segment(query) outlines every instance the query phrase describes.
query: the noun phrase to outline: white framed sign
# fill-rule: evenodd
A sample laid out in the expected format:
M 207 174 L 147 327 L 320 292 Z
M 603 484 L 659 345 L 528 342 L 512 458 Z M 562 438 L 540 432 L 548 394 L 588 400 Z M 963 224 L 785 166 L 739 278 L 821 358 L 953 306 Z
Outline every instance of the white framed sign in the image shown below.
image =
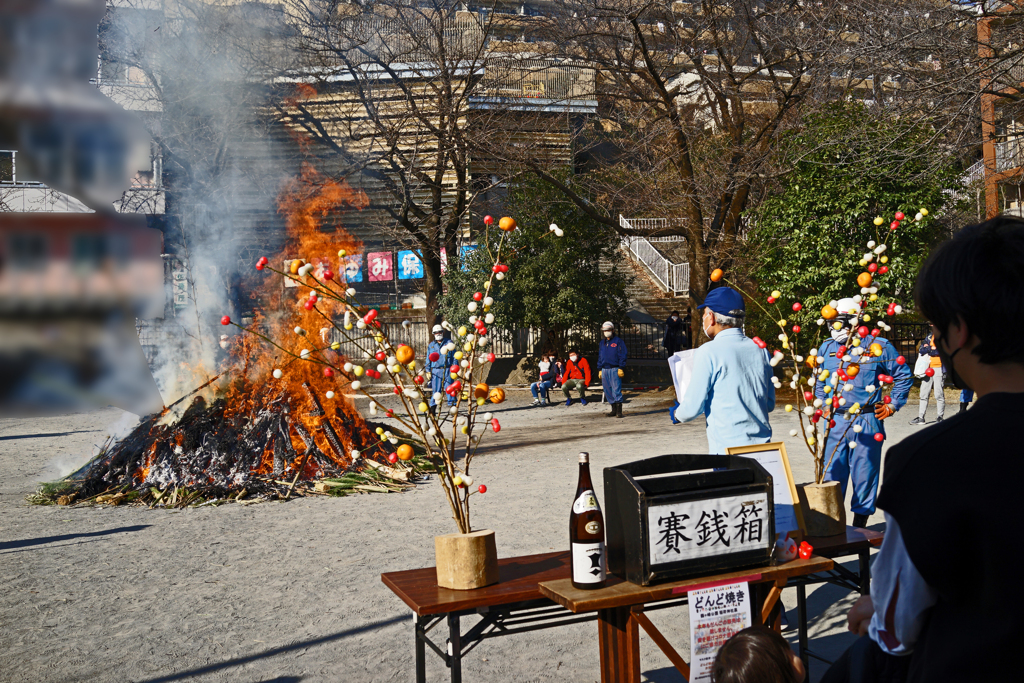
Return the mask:
M 727 454 L 751 458 L 757 461 L 773 477 L 773 490 L 775 514 L 775 529 L 777 537 L 784 537 L 787 533 L 798 531 L 805 533 L 806 527 L 799 504 L 799 500 L 784 443 L 780 442 L 773 442 L 764 444 L 726 448 Z
M 765 546 L 769 517 L 768 496 L 764 491 L 733 496 L 683 501 L 648 507 L 649 559 L 652 568 L 661 564 L 761 549 Z

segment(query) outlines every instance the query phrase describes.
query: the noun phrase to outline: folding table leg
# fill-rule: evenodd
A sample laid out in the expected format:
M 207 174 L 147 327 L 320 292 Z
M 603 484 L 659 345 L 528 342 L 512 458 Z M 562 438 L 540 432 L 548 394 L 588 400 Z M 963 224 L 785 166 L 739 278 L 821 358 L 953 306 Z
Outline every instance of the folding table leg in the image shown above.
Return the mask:
M 426 637 L 423 628 L 425 618 L 413 613 L 415 645 L 415 683 L 426 683 L 425 664 L 425 645 L 424 638 Z
M 800 657 L 804 666 L 805 672 L 809 672 L 808 633 L 806 596 L 806 586 L 802 583 L 797 585 L 798 609 L 798 637 L 800 653 Z
M 598 610 L 599 649 L 600 653 L 601 683 L 640 683 L 639 629 L 637 622 L 630 618 L 630 607 L 625 607 Z
M 865 595 L 870 594 L 870 574 L 869 549 L 864 549 L 859 554 L 860 584 L 860 594 Z
M 451 683 L 461 683 L 461 651 L 462 653 L 461 641 L 460 618 L 458 614 L 452 613 L 448 614 L 449 635 L 448 650 L 449 658 L 448 665 L 450 669 L 450 679 Z

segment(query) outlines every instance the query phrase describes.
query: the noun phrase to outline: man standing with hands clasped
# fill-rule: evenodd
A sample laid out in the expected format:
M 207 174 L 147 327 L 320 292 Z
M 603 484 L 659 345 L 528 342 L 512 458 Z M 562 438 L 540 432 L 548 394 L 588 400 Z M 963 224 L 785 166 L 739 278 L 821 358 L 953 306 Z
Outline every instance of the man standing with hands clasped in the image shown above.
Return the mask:
M 741 332 L 746 309 L 740 292 L 728 287 L 720 287 L 709 292 L 703 304 L 702 330 L 712 341 L 699 347 L 694 354 L 694 365 L 691 378 L 681 405 L 676 410 L 676 418 L 685 423 L 703 414 L 706 419 L 709 454 L 725 454 L 728 447 L 768 443 L 772 434 L 768 416 L 775 406 L 775 391 L 771 379 L 773 374 L 767 351 L 760 348 Z
M 622 378 L 620 374 L 625 366 L 628 353 L 624 342 L 615 333 L 615 325 L 609 321 L 602 324 L 603 339 L 599 343 L 598 370 L 600 371 L 605 398 L 611 405 L 611 412 L 605 416 L 622 418 Z

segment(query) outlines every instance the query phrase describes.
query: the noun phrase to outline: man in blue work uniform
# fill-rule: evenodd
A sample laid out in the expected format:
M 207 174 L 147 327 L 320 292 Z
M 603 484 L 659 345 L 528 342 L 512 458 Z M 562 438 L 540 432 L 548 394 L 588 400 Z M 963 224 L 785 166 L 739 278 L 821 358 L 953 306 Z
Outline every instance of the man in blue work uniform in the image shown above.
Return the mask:
M 447 343 L 442 325 L 438 324 L 432 328 L 433 340 L 428 344 L 425 368 L 430 375 L 431 397 L 429 403 L 432 411 L 436 406 L 435 394 L 442 393 L 452 382 L 450 369 L 454 362 L 454 350 L 449 349 L 446 353 L 444 349 Z M 447 405 L 454 405 L 455 399 L 449 396 Z M 439 358 L 435 361 L 430 360 L 436 352 Z
M 615 333 L 615 325 L 609 321 L 602 324 L 603 339 L 599 343 L 598 368 L 600 372 L 605 398 L 611 405 L 611 412 L 605 416 L 622 418 L 622 395 L 621 391 L 622 381 L 619 372 L 625 368 L 628 353 L 624 342 Z
M 772 381 L 773 372 L 767 351 L 760 348 L 741 332 L 745 316 L 745 307 L 742 295 L 733 288 L 719 287 L 709 292 L 703 303 L 702 330 L 712 341 L 701 345 L 694 353 L 694 367 L 683 401 L 676 410 L 675 417 L 684 423 L 704 414 L 706 419 L 709 454 L 726 454 L 726 448 L 766 443 L 772 439 L 768 415 L 775 407 L 775 390 Z
M 835 427 L 831 428 L 825 450 L 825 462 L 832 461 L 825 474 L 825 480 L 839 481 L 845 497 L 848 478 L 853 482 L 852 510 L 854 514 L 853 526 L 863 528 L 874 511 L 881 463 L 882 441 L 876 440 L 875 433 L 885 434 L 883 421 L 905 405 L 913 380 L 912 372 L 905 364 L 896 362 L 899 355 L 894 346 L 884 338 L 867 336 L 858 346 L 847 346 L 853 327 L 857 325 L 861 307 L 856 299 L 847 298 L 839 301 L 836 308 L 839 314 L 830 324 L 830 336 L 817 351 L 818 358 L 825 358 L 821 369 L 828 370 L 830 380 L 840 367 L 848 367 L 851 361 L 859 365 L 859 372 L 843 384 L 851 388 L 842 390 L 841 397 L 846 402 L 834 410 Z M 892 376 L 891 403 L 884 403 L 879 375 Z M 824 392 L 822 382 L 817 382 L 815 390 L 816 397 L 822 400 L 826 414 L 831 397 Z M 881 346 L 881 356 L 873 356 L 869 349 L 874 342 Z M 857 415 L 850 415 L 847 410 L 856 403 L 862 408 Z M 834 329 L 837 322 L 840 329 Z

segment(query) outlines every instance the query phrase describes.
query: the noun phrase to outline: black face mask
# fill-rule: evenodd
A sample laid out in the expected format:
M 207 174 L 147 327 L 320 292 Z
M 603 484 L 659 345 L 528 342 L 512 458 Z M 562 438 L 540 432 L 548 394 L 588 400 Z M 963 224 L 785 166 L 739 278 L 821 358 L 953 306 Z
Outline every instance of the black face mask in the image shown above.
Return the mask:
M 948 369 L 953 384 L 957 389 L 973 391 L 959 375 L 956 371 L 953 363 L 953 359 L 962 349 L 962 347 L 957 349 L 951 354 L 947 353 L 943 347 L 944 338 L 940 339 L 936 339 L 933 334 L 932 341 L 933 348 L 937 350 L 943 366 Z

